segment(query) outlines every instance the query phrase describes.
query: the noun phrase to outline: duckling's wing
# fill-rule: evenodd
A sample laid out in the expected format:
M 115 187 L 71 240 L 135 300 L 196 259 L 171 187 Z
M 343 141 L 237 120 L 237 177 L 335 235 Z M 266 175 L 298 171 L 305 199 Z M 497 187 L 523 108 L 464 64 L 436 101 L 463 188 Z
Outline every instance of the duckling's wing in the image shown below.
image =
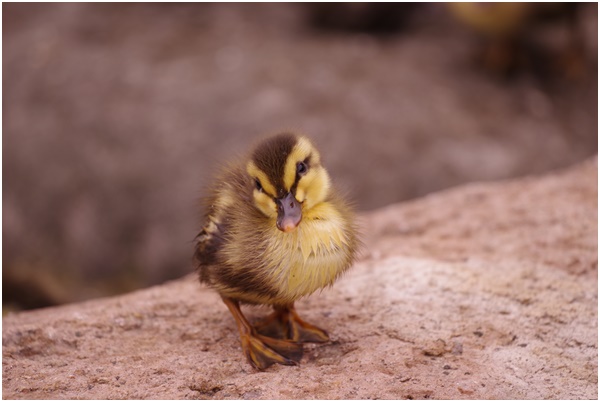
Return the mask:
M 224 224 L 216 223 L 209 219 L 209 224 L 205 226 L 196 238 L 196 245 L 195 256 L 200 272 L 200 278 L 201 282 L 210 283 L 210 266 L 216 265 L 218 262 L 218 253 L 224 241 L 224 237 L 226 229 Z

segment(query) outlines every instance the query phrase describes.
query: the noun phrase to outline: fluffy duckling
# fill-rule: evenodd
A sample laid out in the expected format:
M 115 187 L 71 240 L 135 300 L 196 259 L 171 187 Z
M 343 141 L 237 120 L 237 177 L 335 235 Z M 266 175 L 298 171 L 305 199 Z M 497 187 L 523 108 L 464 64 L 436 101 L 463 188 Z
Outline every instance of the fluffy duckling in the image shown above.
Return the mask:
M 302 342 L 325 342 L 329 340 L 328 332 L 302 320 L 294 309 L 294 301 L 332 284 L 353 263 L 359 242 L 354 223 L 354 215 L 347 203 L 334 192 L 329 175 L 321 163 L 320 154 L 308 138 L 291 133 L 283 133 L 262 141 L 245 161 L 228 166 L 216 181 L 212 194 L 207 200 L 204 226 L 197 238 L 195 257 L 198 263 L 200 280 L 217 291 L 235 319 L 240 333 L 242 348 L 250 364 L 261 371 L 273 364 L 294 365 L 302 358 Z M 271 305 L 275 311 L 260 324 L 252 326 L 240 310 L 240 303 Z

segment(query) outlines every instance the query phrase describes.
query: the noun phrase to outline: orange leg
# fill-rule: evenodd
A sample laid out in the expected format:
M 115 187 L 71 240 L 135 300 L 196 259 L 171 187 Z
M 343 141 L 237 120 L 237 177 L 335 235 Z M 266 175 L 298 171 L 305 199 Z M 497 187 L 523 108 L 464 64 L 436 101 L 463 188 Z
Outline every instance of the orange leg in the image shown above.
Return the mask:
M 270 337 L 287 340 L 298 343 L 323 343 L 329 341 L 329 337 L 326 331 L 302 320 L 297 313 L 293 303 L 283 306 L 275 306 L 272 314 L 256 326 L 257 331 L 262 334 Z
M 247 320 L 241 311 L 238 301 L 229 298 L 223 297 L 223 301 L 229 309 L 237 324 L 240 336 L 243 351 L 251 365 L 257 369 L 263 370 L 275 363 L 286 365 L 295 365 L 302 357 L 303 352 L 302 345 L 288 341 L 270 338 L 257 333 Z

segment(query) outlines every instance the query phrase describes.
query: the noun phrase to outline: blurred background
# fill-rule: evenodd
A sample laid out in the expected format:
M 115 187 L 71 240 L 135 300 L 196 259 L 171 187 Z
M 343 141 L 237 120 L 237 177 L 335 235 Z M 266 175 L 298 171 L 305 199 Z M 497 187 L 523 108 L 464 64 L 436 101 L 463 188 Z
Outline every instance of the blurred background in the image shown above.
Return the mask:
M 598 60 L 597 4 L 490 4 L 232 4 L 162 4 L 2 3 L 3 42 L 3 255 L 3 311 L 42 307 L 124 292 L 192 273 L 193 240 L 200 228 L 199 200 L 216 165 L 244 151 L 260 136 L 292 127 L 313 136 L 337 185 L 350 191 L 361 212 L 467 182 L 508 178 L 565 167 L 598 153 Z

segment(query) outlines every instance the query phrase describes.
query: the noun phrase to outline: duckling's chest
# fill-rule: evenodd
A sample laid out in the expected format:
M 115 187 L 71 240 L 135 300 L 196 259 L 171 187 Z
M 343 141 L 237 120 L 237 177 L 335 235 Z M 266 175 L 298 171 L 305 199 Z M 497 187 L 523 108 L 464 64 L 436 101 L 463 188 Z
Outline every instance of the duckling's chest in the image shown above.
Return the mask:
M 340 221 L 317 219 L 306 219 L 292 233 L 273 232 L 266 244 L 264 257 L 270 270 L 268 277 L 271 287 L 277 290 L 282 298 L 292 301 L 302 296 L 310 294 L 319 289 L 332 284 L 341 273 L 347 269 L 351 262 L 352 258 L 351 240 L 347 229 Z

